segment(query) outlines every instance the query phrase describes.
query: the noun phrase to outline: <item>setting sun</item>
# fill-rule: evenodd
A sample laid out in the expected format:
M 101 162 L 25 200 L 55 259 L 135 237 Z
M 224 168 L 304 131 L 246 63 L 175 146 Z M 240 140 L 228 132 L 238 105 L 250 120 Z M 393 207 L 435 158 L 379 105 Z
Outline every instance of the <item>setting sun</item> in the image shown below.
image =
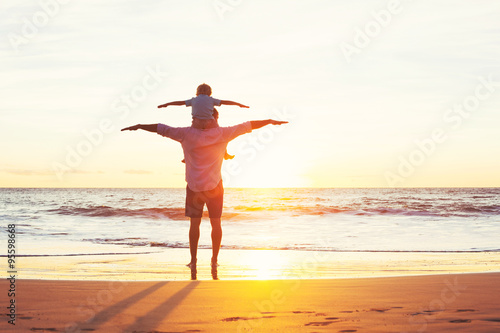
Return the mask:
M 280 253 L 279 251 L 265 250 L 254 250 L 250 251 L 246 251 L 241 259 L 244 265 L 248 265 L 249 269 L 252 270 L 253 279 L 263 280 L 283 278 L 283 268 L 289 264 L 285 259 Z

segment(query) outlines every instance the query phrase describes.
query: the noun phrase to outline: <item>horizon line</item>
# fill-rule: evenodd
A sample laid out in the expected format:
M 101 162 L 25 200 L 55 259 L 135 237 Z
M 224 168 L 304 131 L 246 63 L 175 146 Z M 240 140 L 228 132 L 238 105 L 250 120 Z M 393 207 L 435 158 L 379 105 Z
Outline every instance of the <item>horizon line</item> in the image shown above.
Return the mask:
M 229 186 L 223 188 L 244 189 L 439 189 L 448 189 L 471 188 L 480 188 L 495 189 L 500 188 L 500 186 L 424 186 L 402 187 L 373 187 L 369 186 L 365 187 L 320 187 L 255 187 L 235 187 Z M 0 189 L 185 189 L 185 185 L 184 187 L 36 187 L 22 186 L 18 187 L 0 186 Z

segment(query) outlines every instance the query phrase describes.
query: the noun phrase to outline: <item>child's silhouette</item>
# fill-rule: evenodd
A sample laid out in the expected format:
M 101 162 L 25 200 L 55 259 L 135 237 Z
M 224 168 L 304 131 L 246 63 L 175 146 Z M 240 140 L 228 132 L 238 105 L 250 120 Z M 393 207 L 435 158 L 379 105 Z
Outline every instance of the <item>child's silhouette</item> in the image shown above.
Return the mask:
M 212 91 L 211 87 L 205 83 L 198 86 L 196 96 L 188 100 L 182 101 L 177 101 L 159 105 L 158 108 L 167 107 L 171 105 L 184 105 L 192 107 L 192 127 L 199 129 L 207 129 L 217 127 L 219 127 L 218 120 L 218 113 L 214 106 L 227 105 L 236 105 L 245 108 L 249 108 L 248 106 L 232 101 L 215 99 L 211 97 Z M 224 158 L 225 160 L 234 158 L 234 155 L 229 155 L 226 150 Z

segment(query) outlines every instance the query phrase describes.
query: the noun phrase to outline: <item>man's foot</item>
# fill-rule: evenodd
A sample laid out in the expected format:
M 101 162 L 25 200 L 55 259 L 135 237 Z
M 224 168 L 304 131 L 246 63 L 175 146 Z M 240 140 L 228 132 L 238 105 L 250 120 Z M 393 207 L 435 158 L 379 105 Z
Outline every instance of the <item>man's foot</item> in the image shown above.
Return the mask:
M 211 266 L 211 273 L 213 280 L 219 280 L 218 275 L 218 271 L 217 267 L 218 265 L 216 264 Z
M 226 152 L 224 156 L 225 161 L 226 160 L 232 159 L 236 156 L 235 155 L 231 155 Z
M 213 260 L 212 258 L 210 265 L 212 268 L 216 268 L 220 265 L 217 263 L 217 260 Z

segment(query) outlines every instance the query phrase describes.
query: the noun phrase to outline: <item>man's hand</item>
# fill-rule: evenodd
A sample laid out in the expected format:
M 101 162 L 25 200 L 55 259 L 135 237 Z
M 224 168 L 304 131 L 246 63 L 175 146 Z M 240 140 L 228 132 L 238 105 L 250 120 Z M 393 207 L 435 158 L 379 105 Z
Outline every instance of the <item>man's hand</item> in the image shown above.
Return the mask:
M 289 122 L 287 121 L 282 121 L 272 120 L 272 118 L 270 124 L 275 125 L 287 124 Z
M 250 107 L 242 104 L 240 104 L 238 105 L 242 108 L 248 108 Z
M 133 126 L 132 126 L 121 129 L 121 131 L 127 131 L 125 130 L 134 131 L 140 129 L 151 132 L 157 132 L 157 125 L 159 124 L 146 124 L 148 125 L 142 124 L 138 124 Z
M 279 125 L 288 123 L 288 121 L 279 121 L 277 120 L 270 119 L 266 120 L 262 120 L 254 121 L 250 121 L 252 128 L 253 129 L 257 129 L 270 124 L 275 125 Z
M 135 125 L 121 129 L 121 131 L 125 131 L 129 130 L 130 131 L 134 131 L 140 129 L 140 125 L 138 124 L 136 125 Z
M 169 106 L 169 103 L 164 104 L 160 105 L 159 104 L 158 108 L 164 108 Z

